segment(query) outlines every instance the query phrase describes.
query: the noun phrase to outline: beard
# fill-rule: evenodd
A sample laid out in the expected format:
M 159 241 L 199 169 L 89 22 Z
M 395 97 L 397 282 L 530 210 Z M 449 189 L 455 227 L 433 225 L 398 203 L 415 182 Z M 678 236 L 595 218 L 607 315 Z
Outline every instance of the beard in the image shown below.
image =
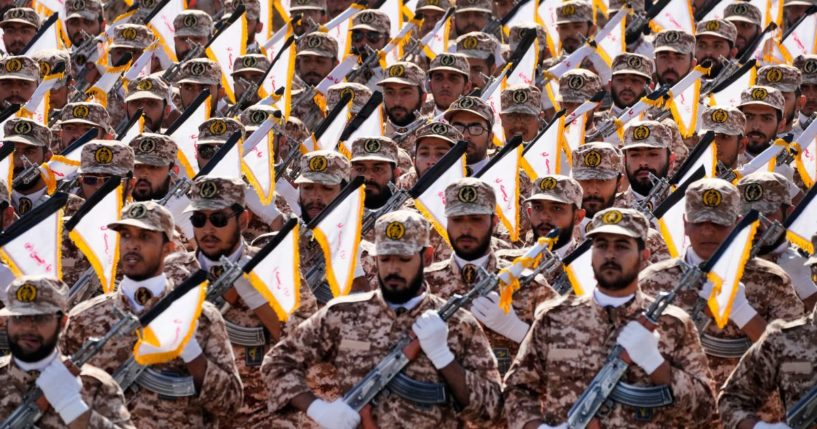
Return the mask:
M 39 338 L 41 345 L 38 349 L 32 352 L 25 352 L 18 344 L 18 338 L 8 335 L 8 330 L 6 330 L 9 341 L 9 349 L 12 355 L 13 356 L 21 361 L 29 363 L 37 362 L 49 356 L 53 352 L 57 345 L 58 341 L 58 337 L 56 331 L 52 338 Z
M 209 253 L 203 250 L 199 243 L 199 241 L 216 237 L 209 235 L 205 235 L 201 238 L 195 237 L 197 248 L 209 259 L 213 261 L 218 261 L 223 256 L 228 256 L 236 250 L 241 237 L 240 231 L 238 231 L 236 226 L 236 230 L 224 244 L 220 249 L 213 253 Z
M 617 107 L 622 108 L 626 108 L 630 107 L 636 103 L 637 103 L 640 98 L 647 94 L 643 93 L 639 95 L 635 95 L 632 102 L 628 104 L 626 104 L 619 98 L 619 94 L 611 90 L 611 97 L 613 102 Z M 628 92 L 632 94 L 631 90 L 626 92 Z
M 751 155 L 755 156 L 759 154 L 769 147 L 774 136 L 768 136 L 763 133 L 759 131 L 751 131 L 747 134 L 748 140 L 746 151 Z
M 647 196 L 653 187 L 652 182 L 649 181 L 649 177 L 645 179 L 646 183 L 637 179 L 638 173 L 644 171 L 648 171 L 659 178 L 666 177 L 669 169 L 669 163 L 666 163 L 660 171 L 648 168 L 640 168 L 634 172 L 627 170 L 627 174 L 631 189 L 640 195 Z
M 612 207 L 615 200 L 615 191 L 606 200 L 599 196 L 592 195 L 588 195 L 583 198 L 583 202 L 582 207 L 586 212 L 585 216 L 590 219 L 598 212 L 606 208 Z M 596 202 L 600 205 L 598 209 L 591 209 L 590 205 L 585 203 Z
M 631 270 L 625 271 L 617 262 L 609 261 L 602 264 L 597 271 L 595 265 L 593 268 L 595 276 L 599 285 L 604 289 L 615 291 L 624 289 L 637 279 L 638 275 L 638 266 Z M 610 268 L 618 270 L 621 274 L 616 277 L 606 279 L 604 275 L 600 275 L 600 270 Z
M 421 262 L 421 267 L 411 280 L 407 280 L 395 274 L 391 274 L 382 279 L 378 273 L 378 282 L 384 298 L 388 302 L 394 304 L 403 304 L 416 297 L 423 286 L 423 267 Z M 385 283 L 393 280 L 398 281 L 407 287 L 400 289 L 394 289 Z
M 567 227 L 559 230 L 557 240 L 554 244 L 553 248 L 558 249 L 564 246 L 572 240 L 575 222 L 571 222 L 571 224 Z M 545 236 L 556 227 L 550 224 L 543 223 L 533 226 L 532 230 L 535 240 Z M 544 230 L 549 231 L 543 235 Z
M 414 113 L 414 111 L 419 111 L 422 106 L 422 102 L 418 101 L 417 105 L 415 106 L 409 111 L 405 108 L 401 106 L 395 106 L 386 110 L 388 118 L 392 123 L 396 125 L 401 127 L 406 126 L 410 124 L 416 120 Z M 396 113 L 400 113 L 402 115 L 402 119 L 396 119 L 395 116 Z
M 317 202 L 305 203 L 299 199 L 299 205 L 301 209 L 301 217 L 305 223 L 309 223 L 312 219 L 308 212 L 311 209 L 316 207 L 320 209 L 321 211 L 325 209 L 327 205 Z
M 711 67 L 709 74 L 705 76 L 711 79 L 717 77 L 720 72 L 723 68 L 724 64 L 718 59 L 709 57 L 706 57 L 701 60 L 699 64 L 700 64 L 704 67 Z
M 388 186 L 382 186 L 372 181 L 364 181 L 366 193 L 364 203 L 365 208 L 372 210 L 380 208 L 387 202 L 392 195 L 392 193 Z M 378 190 L 376 194 L 372 191 L 375 189 Z M 393 181 L 393 177 L 390 181 Z
M 24 193 L 27 191 L 31 190 L 38 186 L 42 180 L 38 175 L 35 179 L 27 183 L 25 182 L 21 182 L 15 186 L 13 186 L 13 189 L 19 192 Z M 14 169 L 13 175 L 16 177 L 26 169 L 21 168 L 19 169 Z
M 127 267 L 120 262 L 123 274 L 134 281 L 143 281 L 156 276 L 156 273 L 161 271 L 159 268 L 163 262 L 161 258 L 157 259 L 153 264 L 149 263 L 152 261 L 146 261 L 138 252 L 132 252 L 122 255 L 120 261 L 130 258 L 137 257 L 140 263 L 134 268 L 138 271 L 127 272 Z
M 143 179 L 138 180 L 132 192 L 135 201 L 141 201 L 158 200 L 164 197 L 169 190 L 170 184 L 170 180 L 169 176 L 159 188 L 154 188 L 147 180 Z M 148 189 L 137 187 L 141 184 L 148 184 Z
M 477 259 L 485 255 L 489 250 L 491 243 L 491 238 L 493 231 L 492 227 L 483 237 L 479 238 L 468 235 L 463 235 L 452 241 L 451 245 L 457 256 L 465 260 L 470 261 Z M 470 238 L 479 242 L 476 247 L 469 251 L 463 249 L 456 243 L 460 240 L 466 238 Z M 451 235 L 450 230 L 448 233 L 450 238 Z

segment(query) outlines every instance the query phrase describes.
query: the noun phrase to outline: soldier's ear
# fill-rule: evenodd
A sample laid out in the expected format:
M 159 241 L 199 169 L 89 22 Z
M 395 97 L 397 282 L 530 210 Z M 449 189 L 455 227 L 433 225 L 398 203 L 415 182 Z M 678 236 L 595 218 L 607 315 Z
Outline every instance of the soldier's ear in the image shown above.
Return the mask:
M 242 231 L 246 230 L 248 228 L 249 220 L 250 222 L 251 213 L 249 209 L 245 209 L 239 216 L 238 220 L 240 229 Z
M 261 32 L 263 28 L 263 23 L 259 20 L 256 24 L 254 32 L 255 34 L 261 33 Z
M 645 242 L 645 247 L 641 252 L 641 257 L 642 261 L 647 262 L 648 262 L 651 255 L 651 251 L 650 250 L 646 245 L 646 243 Z

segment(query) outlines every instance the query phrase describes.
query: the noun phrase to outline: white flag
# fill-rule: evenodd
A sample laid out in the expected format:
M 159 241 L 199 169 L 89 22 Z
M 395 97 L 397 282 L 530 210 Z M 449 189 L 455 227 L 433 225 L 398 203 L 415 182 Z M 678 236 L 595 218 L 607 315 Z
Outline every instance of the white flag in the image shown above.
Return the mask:
M 62 45 L 58 29 L 59 31 L 58 21 L 55 16 L 53 20 L 49 17 L 42 25 L 48 25 L 47 29 L 43 30 L 42 26 L 38 31 L 43 32 L 33 45 L 29 46 L 27 50 L 22 55 L 28 55 L 46 50 L 57 49 L 61 49 Z
M 563 261 L 565 272 L 570 282 L 576 296 L 588 296 L 592 294 L 595 287 L 596 281 L 592 266 L 592 250 L 591 241 L 586 240 Z
M 6 230 L 0 237 L 0 254 L 16 277 L 27 275 L 44 275 L 55 278 L 62 278 L 61 264 L 62 220 L 62 208 L 67 200 L 67 194 L 58 194 L 30 211 L 23 217 Z
M 267 119 L 255 132 L 248 137 L 244 144 L 244 172 L 250 183 L 257 194 L 263 205 L 268 205 L 272 202 L 274 195 L 274 187 L 275 183 L 274 168 L 273 135 L 270 131 L 272 127 L 271 119 Z
M 450 184 L 466 176 L 466 166 L 465 153 L 460 158 L 454 161 L 449 168 L 420 195 L 414 200 L 416 208 L 421 212 L 443 238 L 448 242 L 447 229 L 447 218 L 445 215 L 445 188 Z
M 793 59 L 801 55 L 809 55 L 817 52 L 817 32 L 814 30 L 817 29 L 817 13 L 812 13 L 805 18 L 780 44 L 781 50 L 787 64 L 791 64 Z
M 148 26 L 152 31 L 159 43 L 160 48 L 166 58 L 173 62 L 177 62 L 181 59 L 176 58 L 174 37 L 175 35 L 175 28 L 173 24 L 174 18 L 182 12 L 185 8 L 185 2 L 182 0 L 171 0 L 163 6 L 149 22 Z
M 487 171 L 478 171 L 477 176 L 492 187 L 496 196 L 497 213 L 503 224 L 509 232 L 511 241 L 519 241 L 520 197 L 520 166 L 523 146 L 519 144 L 502 154 L 500 158 L 494 161 Z
M 300 285 L 301 277 L 299 269 L 299 228 L 297 220 L 293 220 L 291 225 L 285 225 L 283 229 L 277 233 L 282 237 L 269 254 L 258 263 L 247 276 L 251 285 L 267 300 L 278 316 L 280 320 L 285 321 L 300 305 Z
M 539 177 L 551 174 L 560 174 L 561 168 L 561 157 L 560 153 L 563 149 L 564 116 L 557 116 L 548 126 L 548 128 L 530 143 L 526 148 L 523 155 L 524 161 L 522 165 L 532 181 Z
M 233 91 L 234 85 L 234 80 L 232 75 L 234 62 L 237 57 L 246 54 L 247 28 L 246 11 L 241 16 L 226 28 L 222 30 L 220 35 L 214 39 L 206 50 L 207 57 L 213 61 L 219 64 L 222 71 L 222 87 L 231 101 L 234 102 L 237 100 Z
M 335 148 L 338 144 L 340 137 L 348 121 L 350 109 L 351 99 L 332 120 L 330 124 L 318 139 L 313 150 L 335 150 Z
M 657 16 L 652 19 L 651 24 L 654 33 L 663 30 L 678 30 L 694 35 L 696 31 L 696 27 L 693 10 L 689 0 L 671 0 L 669 4 L 662 9 Z
M 815 252 L 811 238 L 817 231 L 817 222 L 813 221 L 817 218 L 817 187 L 812 187 L 794 210 L 785 221 L 784 225 L 787 229 L 786 234 L 788 240 L 793 244 L 811 254 Z
M 177 159 L 182 167 L 181 171 L 188 177 L 193 178 L 199 170 L 198 164 L 196 160 L 198 132 L 198 126 L 210 118 L 212 96 L 207 95 L 206 98 L 198 98 L 182 115 L 186 115 L 189 110 L 190 114 L 186 120 L 168 134 L 170 138 L 177 143 L 178 148 Z

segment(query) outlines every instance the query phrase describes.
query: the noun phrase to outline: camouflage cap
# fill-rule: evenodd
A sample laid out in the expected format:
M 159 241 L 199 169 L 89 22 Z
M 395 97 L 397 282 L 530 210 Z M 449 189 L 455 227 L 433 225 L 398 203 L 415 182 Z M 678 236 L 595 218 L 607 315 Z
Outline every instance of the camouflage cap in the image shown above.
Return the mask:
M 296 56 L 311 55 L 335 59 L 338 54 L 338 41 L 326 33 L 316 31 L 305 35 L 298 39 L 296 49 Z
M 221 82 L 222 70 L 218 64 L 208 59 L 202 58 L 196 58 L 182 63 L 179 74 L 179 78 L 176 83 L 179 84 L 188 83 L 208 85 L 219 85 Z
M 468 96 L 462 96 L 453 102 L 444 113 L 444 118 L 447 122 L 456 112 L 470 112 L 486 120 L 489 124 L 489 129 L 493 127 L 494 121 L 494 112 L 492 107 L 485 101 L 478 97 Z
M 717 178 L 704 178 L 691 183 L 685 193 L 685 217 L 688 222 L 693 223 L 711 222 L 716 224 L 728 226 L 735 224 L 739 212 L 740 200 L 737 188 L 731 183 L 725 180 Z
M 796 67 L 785 64 L 776 64 L 774 65 L 766 65 L 757 70 L 757 76 L 756 85 L 772 87 L 782 92 L 794 92 L 799 89 L 802 79 L 800 70 Z
M 714 19 L 703 21 L 698 23 L 696 29 L 696 38 L 701 36 L 706 35 L 722 38 L 733 43 L 734 43 L 737 37 L 737 30 L 734 24 L 724 19 Z
M 195 180 L 191 189 L 190 198 L 191 204 L 184 210 L 187 212 L 202 210 L 218 210 L 232 207 L 234 205 L 245 206 L 245 194 L 247 186 L 241 179 L 235 178 L 203 176 Z
M 794 59 L 793 64 L 796 67 L 801 71 L 801 84 L 810 84 L 817 85 L 817 55 L 800 55 Z
M 101 104 L 94 102 L 77 102 L 66 104 L 61 111 L 59 123 L 60 125 L 76 123 L 90 125 L 102 128 L 109 131 L 110 125 L 110 118 L 108 112 Z
M 3 128 L 4 132 L 3 141 L 8 142 L 20 143 L 33 146 L 49 148 L 52 135 L 50 129 L 33 120 L 20 117 L 16 117 L 10 119 L 5 122 Z
M 455 13 L 472 12 L 482 12 L 486 13 L 493 14 L 493 3 L 489 0 L 456 0 L 456 6 Z
M 745 22 L 759 26 L 762 26 L 762 14 L 758 7 L 747 1 L 735 1 L 726 7 L 723 14 L 725 20 L 732 22 L 737 21 Z
M 465 177 L 447 185 L 444 192 L 445 198 L 445 216 L 449 217 L 465 215 L 492 215 L 495 213 L 496 199 L 493 188 L 486 182 L 480 179 L 469 177 Z
M 642 55 L 630 53 L 623 53 L 618 55 L 613 59 L 612 68 L 612 74 L 613 76 L 625 74 L 631 74 L 643 77 L 650 81 L 654 70 L 654 64 L 652 60 Z
M 27 7 L 16 7 L 8 10 L 3 14 L 2 22 L 0 20 L 0 27 L 1 27 L 8 23 L 18 23 L 30 25 L 37 29 L 40 27 L 41 22 L 40 17 L 35 10 Z
M 418 13 L 424 11 L 432 10 L 441 12 L 445 12 L 449 8 L 453 6 L 449 0 L 419 0 L 415 9 L 415 13 Z
M 737 184 L 737 188 L 741 196 L 741 214 L 745 214 L 754 209 L 763 214 L 769 214 L 780 210 L 782 205 L 791 205 L 792 201 L 789 191 L 789 183 L 785 177 L 777 173 L 765 171 L 757 171 L 740 179 Z
M 493 36 L 486 33 L 476 32 L 470 32 L 460 36 L 456 40 L 456 52 L 466 56 L 467 57 L 485 60 L 492 56 L 496 55 L 499 49 L 499 41 Z
M 672 30 L 664 30 L 658 33 L 657 33 L 653 41 L 654 49 L 655 53 L 668 51 L 683 54 L 692 54 L 694 51 L 696 41 L 694 36 L 684 31 Z
M 161 73 L 150 74 L 152 75 L 141 76 L 127 83 L 127 89 L 128 93 L 124 101 L 128 102 L 136 100 L 145 99 L 168 100 L 169 91 L 169 87 L 161 77 Z
M 397 165 L 398 161 L 398 147 L 394 141 L 387 137 L 364 137 L 356 138 L 351 144 L 351 162 L 364 161 L 381 161 L 390 162 Z
M 413 255 L 430 246 L 429 238 L 430 230 L 430 224 L 424 217 L 415 211 L 407 210 L 397 210 L 380 216 L 375 223 L 375 255 Z
M 155 36 L 150 29 L 143 25 L 131 24 L 122 24 L 115 27 L 113 31 L 112 43 L 110 49 L 118 48 L 135 49 L 145 49 L 155 40 Z
M 246 14 L 246 19 L 255 21 L 259 20 L 261 7 L 260 0 L 232 0 L 227 3 L 227 11 L 231 14 L 233 13 L 239 4 L 243 4 L 245 6 Z
M 398 62 L 388 66 L 385 71 L 385 77 L 376 84 L 381 85 L 388 83 L 395 83 L 416 86 L 424 89 L 424 83 L 426 76 L 425 72 L 416 64 L 409 62 Z
M 68 20 L 76 18 L 79 18 L 91 20 L 96 20 L 102 16 L 103 11 L 103 7 L 100 0 L 68 0 L 64 2 L 65 12 L 65 19 Z
M 572 168 L 571 170 L 573 178 L 577 180 L 608 180 L 613 179 L 619 176 L 623 170 L 623 156 L 620 150 L 612 144 L 607 142 L 591 142 L 580 146 L 572 153 Z
M 239 115 L 239 121 L 244 127 L 245 131 L 248 135 L 258 129 L 262 123 L 263 123 L 275 113 L 276 109 L 271 106 L 262 104 L 256 104 L 250 106 Z
M 593 9 L 591 4 L 589 1 L 579 0 L 570 0 L 562 3 L 556 7 L 556 24 L 579 22 L 593 22 Z
M 741 107 L 749 105 L 762 105 L 774 108 L 782 114 L 784 110 L 785 101 L 781 92 L 774 88 L 766 86 L 760 86 L 756 85 L 743 90 L 741 93 L 741 99 L 738 107 Z
M 546 175 L 537 178 L 531 191 L 531 196 L 525 200 L 525 202 L 536 201 L 552 201 L 565 204 L 571 204 L 578 208 L 582 206 L 583 191 L 580 185 L 575 179 L 568 176 L 560 175 Z
M 536 86 L 520 84 L 521 85 L 513 85 L 505 89 L 501 93 L 500 98 L 501 114 L 514 113 L 519 113 L 539 116 L 542 111 L 542 96 L 541 92 Z
M 70 51 L 63 49 L 43 49 L 33 54 L 31 58 L 39 64 L 40 79 L 52 74 L 52 70 L 57 67 L 60 63 L 64 64 L 64 69 L 70 72 L 68 73 L 63 73 L 63 77 L 58 82 L 55 88 L 61 88 L 66 84 L 71 75 L 70 70 L 72 70 Z
M 4 309 L 0 309 L 0 316 L 27 316 L 66 313 L 68 309 L 68 287 L 61 280 L 43 275 L 27 275 L 15 279 L 8 285 Z
M 536 35 L 536 40 L 538 41 L 540 49 L 547 47 L 547 36 L 544 27 L 540 24 L 533 22 L 526 22 L 524 23 L 517 23 L 511 26 L 509 30 L 508 43 L 510 52 L 514 52 L 524 35 L 529 31 L 534 31 Z
M 744 134 L 746 119 L 743 113 L 737 108 L 730 106 L 708 106 L 702 113 L 701 133 L 712 131 L 716 133 L 734 136 L 739 136 Z
M 441 53 L 434 58 L 431 62 L 427 74 L 429 77 L 434 71 L 443 70 L 452 71 L 458 73 L 463 74 L 467 81 L 470 77 L 470 63 L 465 55 L 456 53 Z
M 316 150 L 308 153 L 302 156 L 300 161 L 301 173 L 299 177 L 295 180 L 295 184 L 306 183 L 316 183 L 330 185 L 337 185 L 346 180 L 349 180 L 351 171 L 350 162 L 345 156 L 335 151 L 325 150 Z
M 625 126 L 624 135 L 624 143 L 622 149 L 625 151 L 629 149 L 642 147 L 651 148 L 669 148 L 671 140 L 671 133 L 664 125 L 659 122 L 651 120 L 643 121 L 632 121 Z
M 211 118 L 199 125 L 198 130 L 199 131 L 197 145 L 216 144 L 224 144 L 235 132 L 240 131 L 242 140 L 245 136 L 245 130 L 243 125 L 234 119 L 230 118 Z
M 0 59 L 0 80 L 13 79 L 36 82 L 40 82 L 40 68 L 38 63 L 29 56 L 7 56 Z
M 449 142 L 452 146 L 464 138 L 461 132 L 447 122 L 429 122 L 417 129 L 415 133 L 415 147 L 419 144 L 422 139 L 435 138 Z
M 80 166 L 78 170 L 78 174 L 106 174 L 123 177 L 134 170 L 134 152 L 132 148 L 116 140 L 93 140 L 82 147 L 80 162 Z
M 234 75 L 241 72 L 250 71 L 265 73 L 270 66 L 270 62 L 264 55 L 256 54 L 245 54 L 247 55 L 237 56 L 234 62 L 232 75 Z
M 369 9 L 365 9 L 352 16 L 352 24 L 350 30 L 359 30 L 357 29 L 369 30 L 382 33 L 389 34 L 391 25 L 389 16 L 384 12 L 380 10 Z
M 154 201 L 145 201 L 143 202 L 135 202 L 123 208 L 121 219 L 119 221 L 108 224 L 108 228 L 118 232 L 124 226 L 131 226 L 142 229 L 164 233 L 167 238 L 171 239 L 174 235 L 175 228 L 173 215 L 168 209 Z
M 303 122 L 295 116 L 290 116 L 287 120 L 285 127 L 285 131 L 291 136 L 298 141 L 303 141 L 308 137 L 310 133 Z
M 175 32 L 174 38 L 195 37 L 210 37 L 214 27 L 213 21 L 209 14 L 200 10 L 192 9 L 187 9 L 178 14 L 174 19 L 173 24 Z
M 351 107 L 351 112 L 354 116 L 362 109 L 372 96 L 372 91 L 366 86 L 359 83 L 351 82 L 343 82 L 331 85 L 327 90 L 326 99 L 327 107 L 327 111 L 331 111 L 337 104 L 344 95 L 349 94 L 352 102 Z
M 315 10 L 326 11 L 327 7 L 326 0 L 292 0 L 290 3 L 290 11 L 293 12 L 307 10 Z
M 134 153 L 135 165 L 143 164 L 160 167 L 165 167 L 175 164 L 178 148 L 177 144 L 168 136 L 163 134 L 147 133 L 143 133 L 138 135 L 127 144 L 133 149 Z
M 649 229 L 649 223 L 645 216 L 636 210 L 627 208 L 608 208 L 596 213 L 588 226 L 589 231 L 585 234 L 588 238 L 598 234 L 604 233 L 622 235 L 639 239 L 646 240 Z
M 559 98 L 561 102 L 572 103 L 584 103 L 597 93 L 602 90 L 602 85 L 601 78 L 595 73 L 589 70 L 581 68 L 574 68 L 563 74 L 559 79 Z
M 635 11 L 643 11 L 645 8 L 645 0 L 629 0 L 625 1 L 621 0 L 609 0 L 608 10 L 608 14 L 612 17 L 612 12 L 617 11 L 627 5 L 631 6 Z

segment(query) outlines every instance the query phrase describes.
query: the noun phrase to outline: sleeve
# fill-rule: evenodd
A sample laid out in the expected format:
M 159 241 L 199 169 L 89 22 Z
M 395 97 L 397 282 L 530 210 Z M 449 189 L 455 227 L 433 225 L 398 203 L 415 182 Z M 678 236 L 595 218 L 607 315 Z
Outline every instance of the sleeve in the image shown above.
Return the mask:
M 104 377 L 108 380 L 92 380 L 99 385 L 93 398 L 91 409 L 91 414 L 88 428 L 93 429 L 132 429 L 136 427 L 131 423 L 131 419 L 122 390 L 112 378 Z M 85 383 L 87 378 L 83 376 L 83 382 Z
M 504 411 L 510 429 L 522 429 L 526 423 L 535 420 L 542 419 L 542 407 L 540 398 L 544 396 L 545 383 L 542 375 L 546 374 L 547 369 L 545 364 L 548 351 L 548 336 L 545 316 L 539 314 L 522 343 L 516 357 L 504 379 L 505 388 L 504 393 L 505 402 Z
M 210 303 L 205 303 L 203 309 L 199 328 L 196 335 L 208 363 L 204 378 L 199 395 L 201 406 L 209 412 L 220 417 L 225 417 L 231 415 L 241 407 L 243 400 L 243 388 L 227 333 L 225 323 L 220 313 Z M 206 319 L 207 325 L 203 323 Z
M 284 335 L 291 335 L 299 324 L 306 320 L 318 310 L 317 300 L 308 285 L 304 277 L 301 276 L 299 293 L 300 299 L 300 306 L 290 317 L 285 324 Z
M 767 299 L 759 302 L 768 302 L 766 314 L 763 315 L 767 323 L 777 320 L 792 321 L 804 316 L 804 307 L 802 302 L 798 297 L 793 286 L 791 277 L 787 274 L 780 273 L 783 275 L 780 281 L 771 282 L 762 289 L 766 292 Z
M 456 358 L 465 371 L 465 382 L 469 392 L 469 406 L 459 411 L 459 415 L 472 422 L 489 423 L 499 418 L 501 414 L 501 382 L 496 361 L 485 333 L 473 317 L 468 314 L 460 321 L 457 335 L 461 337 L 458 340 L 465 344 L 465 349 L 460 352 Z

